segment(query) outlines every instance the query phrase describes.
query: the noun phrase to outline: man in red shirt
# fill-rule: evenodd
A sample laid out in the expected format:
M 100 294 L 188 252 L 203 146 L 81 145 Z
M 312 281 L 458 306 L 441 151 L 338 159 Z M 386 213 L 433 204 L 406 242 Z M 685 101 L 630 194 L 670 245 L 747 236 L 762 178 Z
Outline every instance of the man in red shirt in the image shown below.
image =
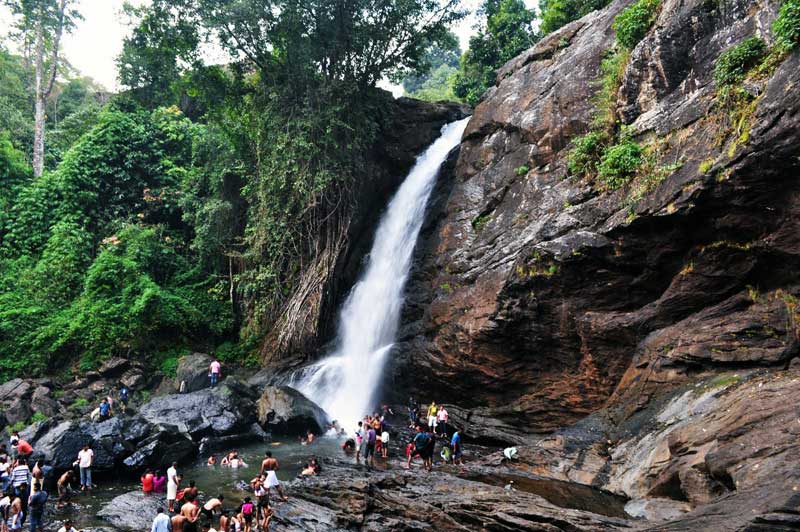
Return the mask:
M 26 440 L 20 439 L 17 445 L 18 456 L 28 458 L 33 452 L 33 448 Z

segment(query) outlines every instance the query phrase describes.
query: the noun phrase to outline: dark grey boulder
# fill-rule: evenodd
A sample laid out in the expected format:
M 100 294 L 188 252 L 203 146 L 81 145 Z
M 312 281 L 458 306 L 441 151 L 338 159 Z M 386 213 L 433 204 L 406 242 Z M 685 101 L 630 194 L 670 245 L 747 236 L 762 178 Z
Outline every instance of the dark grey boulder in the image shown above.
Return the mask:
M 227 380 L 221 385 L 212 389 L 206 389 L 195 392 L 182 394 L 173 394 L 157 397 L 139 408 L 139 413 L 143 418 L 154 424 L 168 424 L 176 426 L 178 431 L 191 435 L 193 439 L 198 440 L 205 436 L 219 436 L 246 432 L 255 419 L 255 407 L 250 397 L 250 391 L 235 381 Z
M 181 382 L 185 382 L 185 392 L 193 392 L 210 387 L 209 366 L 213 360 L 211 356 L 201 353 L 192 353 L 192 354 L 179 358 L 176 375 L 176 383 L 180 386 Z
M 30 418 L 33 412 L 31 409 L 29 400 L 18 397 L 6 406 L 4 413 L 8 423 L 12 425 L 19 422 L 25 422 Z
M 130 368 L 131 364 L 129 360 L 119 357 L 114 357 L 107 360 L 102 364 L 98 370 L 99 374 L 106 378 L 120 377 L 124 372 Z
M 60 409 L 58 402 L 51 397 L 51 392 L 50 388 L 43 386 L 38 386 L 34 391 L 31 400 L 31 407 L 34 412 L 40 413 L 48 417 L 52 417 L 58 413 Z
M 149 530 L 160 506 L 166 508 L 165 494 L 145 494 L 140 491 L 133 491 L 115 497 L 98 512 L 96 516 L 107 522 L 115 528 L 123 530 L 134 530 L 138 531 Z
M 136 452 L 126 458 L 122 463 L 127 469 L 138 472 L 146 467 L 159 468 L 166 468 L 173 462 L 182 462 L 196 455 L 198 446 L 186 435 L 173 430 L 162 430 L 140 443 Z
M 31 385 L 27 382 L 20 378 L 15 378 L 0 385 L 0 401 L 12 401 L 18 398 L 27 396 L 31 389 Z
M 262 427 L 271 432 L 279 434 L 304 434 L 308 429 L 316 433 L 321 433 L 327 422 L 328 418 L 324 410 L 297 390 L 286 386 L 270 386 L 265 389 L 258 401 L 258 420 Z

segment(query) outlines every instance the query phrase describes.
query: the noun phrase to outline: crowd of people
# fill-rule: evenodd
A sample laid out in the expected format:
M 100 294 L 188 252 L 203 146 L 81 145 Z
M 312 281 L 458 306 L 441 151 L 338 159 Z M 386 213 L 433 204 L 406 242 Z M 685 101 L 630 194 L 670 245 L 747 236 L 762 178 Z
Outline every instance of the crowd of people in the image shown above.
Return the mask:
M 151 527 L 151 532 L 241 532 L 266 531 L 275 513 L 269 499 L 273 490 L 282 501 L 287 500 L 277 476 L 279 462 L 268 450 L 262 459 L 259 473 L 248 483 L 254 497 L 246 496 L 228 509 L 223 493 L 205 499 L 193 479 L 185 485 L 176 461 L 165 471 L 146 469 L 140 478 L 142 492 L 148 495 L 160 495 L 166 498 L 166 508 L 159 508 Z M 14 431 L 7 444 L 0 445 L 0 532 L 17 531 L 27 526 L 33 532 L 44 531 L 43 518 L 49 495 L 45 489 L 44 479 L 50 468 L 42 461 L 32 461 L 33 446 Z M 405 467 L 410 469 L 415 459 L 420 459 L 424 470 L 432 471 L 437 442 L 441 445 L 440 456 L 444 462 L 463 466 L 463 452 L 460 432 L 451 430 L 447 408 L 432 402 L 424 409 L 411 397 L 408 406 L 408 422 L 413 434 L 405 446 Z M 367 415 L 359 422 L 351 436 L 335 421 L 328 426 L 328 436 L 347 437 L 341 447 L 361 464 L 362 457 L 367 468 L 375 467 L 376 458 L 386 465 L 390 456 L 391 428 L 387 418 L 395 414 L 387 404 L 377 412 Z M 92 473 L 95 457 L 92 447 L 87 442 L 77 454 L 72 469 L 61 473 L 56 482 L 58 496 L 55 507 L 61 508 L 69 504 L 75 492 L 71 484 L 77 483 L 81 492 L 91 492 L 94 488 Z M 117 392 L 113 387 L 91 414 L 92 420 L 102 421 L 114 415 L 115 399 L 122 414 L 127 410 L 131 391 L 123 385 Z M 219 458 L 212 454 L 205 461 L 209 467 L 247 468 L 248 464 L 234 449 Z M 321 461 L 313 455 L 305 464 L 297 476 L 302 478 L 322 474 Z M 212 387 L 220 381 L 221 366 L 216 360 L 209 366 L 208 376 Z M 300 440 L 301 445 L 313 445 L 318 439 L 310 429 Z M 67 520 L 58 532 L 76 532 L 71 521 Z M 403 437 L 404 431 L 392 431 L 394 435 Z
M 225 508 L 225 496 L 221 494 L 203 500 L 199 489 L 193 479 L 183 488 L 183 476 L 178 471 L 177 461 L 166 470 L 166 509 L 160 507 L 152 523 L 151 532 L 240 532 L 267 531 L 274 514 L 270 499 L 273 489 L 282 501 L 287 501 L 277 476 L 279 461 L 268 450 L 264 455 L 259 472 L 249 483 L 255 499 L 246 496 L 229 510 Z M 215 455 L 209 456 L 206 463 L 211 467 L 248 467 L 235 448 L 218 461 Z M 146 494 L 161 493 L 158 489 L 156 473 L 148 469 L 141 478 L 142 489 Z

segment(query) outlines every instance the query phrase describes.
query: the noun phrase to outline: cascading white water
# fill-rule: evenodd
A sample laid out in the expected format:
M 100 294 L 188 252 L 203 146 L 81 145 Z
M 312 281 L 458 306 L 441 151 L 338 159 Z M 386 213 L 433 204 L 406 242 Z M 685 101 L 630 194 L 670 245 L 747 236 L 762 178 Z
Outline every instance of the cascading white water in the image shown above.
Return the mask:
M 444 126 L 441 135 L 418 159 L 407 177 L 391 201 L 378 226 L 366 269 L 346 300 L 340 314 L 337 347 L 334 353 L 306 369 L 291 384 L 321 406 L 333 418 L 348 426 L 370 411 L 387 355 L 395 339 L 403 303 L 404 286 L 407 279 L 417 238 L 422 225 L 426 206 L 440 168 L 451 149 L 458 144 L 469 119 L 464 119 Z

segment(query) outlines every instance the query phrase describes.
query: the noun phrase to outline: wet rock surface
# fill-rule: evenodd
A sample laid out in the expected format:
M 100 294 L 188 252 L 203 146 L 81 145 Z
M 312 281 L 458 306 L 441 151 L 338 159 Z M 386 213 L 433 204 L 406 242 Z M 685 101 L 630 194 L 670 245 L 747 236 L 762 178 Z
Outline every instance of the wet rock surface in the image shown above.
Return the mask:
M 285 386 L 270 386 L 265 389 L 257 402 L 258 420 L 262 427 L 272 432 L 280 434 L 305 435 L 308 429 L 317 434 L 322 433 L 327 421 L 327 415 L 320 407 L 304 396 L 301 392 Z
M 192 353 L 192 354 L 179 358 L 175 380 L 178 386 L 185 382 L 185 392 L 193 392 L 210 387 L 209 367 L 213 360 L 211 356 L 201 353 Z
M 97 516 L 106 521 L 114 527 L 123 530 L 134 530 L 139 531 L 150 530 L 153 519 L 156 515 L 159 507 L 166 508 L 166 500 L 164 494 L 145 494 L 140 491 L 133 491 L 116 497 L 99 511 Z

